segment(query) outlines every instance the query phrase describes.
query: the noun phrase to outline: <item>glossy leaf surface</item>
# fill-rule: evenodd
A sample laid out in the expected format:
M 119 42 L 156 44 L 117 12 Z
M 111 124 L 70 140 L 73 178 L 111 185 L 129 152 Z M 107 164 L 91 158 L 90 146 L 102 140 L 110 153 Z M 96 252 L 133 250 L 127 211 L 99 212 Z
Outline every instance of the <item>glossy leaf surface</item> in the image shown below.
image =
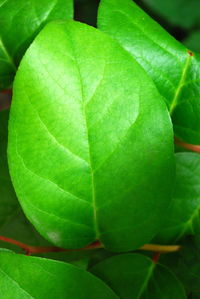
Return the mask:
M 0 89 L 9 87 L 12 83 L 17 67 L 24 53 L 37 34 L 44 26 L 49 21 L 57 19 L 65 19 L 72 18 L 73 12 L 73 0 L 16 0 L 0 0 Z
M 0 299 L 8 299 L 12 298 L 17 299 L 27 299 L 31 298 L 36 299 L 45 299 L 43 298 L 54 299 L 56 298 L 61 299 L 71 298 L 78 299 L 114 299 L 118 298 L 107 285 L 86 271 L 72 265 L 46 259 L 25 256 L 1 251 L 0 254 Z
M 125 255 L 120 255 L 109 258 L 91 268 L 92 273 L 97 276 L 110 286 L 121 299 L 133 299 L 146 298 L 153 299 L 166 299 L 170 298 L 175 299 L 182 299 L 186 298 L 183 286 L 181 284 L 174 275 L 174 274 L 165 267 L 159 264 L 155 264 L 152 260 L 147 257 L 143 255 L 137 254 L 123 254 Z
M 165 242 L 174 242 L 182 238 L 187 235 L 191 235 L 200 234 L 200 171 L 200 155 L 196 153 L 187 152 L 189 153 L 176 153 L 176 177 L 175 188 L 171 205 L 165 224 L 163 228 L 159 234 L 158 240 Z
M 152 78 L 161 94 L 165 99 L 172 117 L 176 136 L 189 143 L 196 144 L 200 144 L 200 55 L 189 51 L 171 36 L 158 24 L 143 11 L 131 0 L 102 0 L 99 11 L 98 26 L 101 30 L 116 38 L 121 45 L 136 59 Z
M 136 248 L 149 241 L 158 230 L 163 217 L 163 212 L 169 206 L 173 177 L 172 132 L 171 125 L 167 110 L 154 85 L 136 61 L 111 38 L 94 28 L 77 22 L 70 21 L 66 23 L 53 23 L 48 25 L 38 36 L 27 52 L 20 66 L 14 86 L 14 96 L 10 115 L 9 158 L 11 174 L 18 197 L 27 216 L 41 234 L 58 246 L 69 248 L 83 247 L 97 239 L 101 240 L 105 247 L 115 251 L 124 251 Z

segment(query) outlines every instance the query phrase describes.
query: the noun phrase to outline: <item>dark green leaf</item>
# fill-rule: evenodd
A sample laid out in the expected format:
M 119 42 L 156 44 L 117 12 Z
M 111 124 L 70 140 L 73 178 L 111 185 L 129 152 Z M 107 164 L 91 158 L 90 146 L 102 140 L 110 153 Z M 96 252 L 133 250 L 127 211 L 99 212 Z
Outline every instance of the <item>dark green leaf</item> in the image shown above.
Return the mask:
M 186 39 L 185 39 L 183 43 L 189 48 L 194 51 L 199 52 L 200 52 L 200 30 L 192 32 Z
M 176 253 L 166 254 L 162 255 L 161 262 L 171 269 L 175 273 L 178 278 L 183 284 L 185 288 L 187 294 L 192 296 L 187 298 L 200 298 L 200 249 L 197 245 L 195 240 L 196 236 L 194 237 L 189 237 L 182 242 L 182 250 Z
M 185 29 L 189 29 L 197 24 L 200 17 L 200 1 L 198 0 L 169 0 L 165 1 L 161 0 L 143 0 L 143 2 L 147 4 L 153 11 L 159 14 L 159 16 L 163 17 L 168 22 L 174 26 L 179 26 Z
M 176 136 L 189 143 L 196 144 L 200 144 L 200 55 L 192 53 L 188 50 L 171 36 L 158 24 L 146 14 L 131 0 L 102 0 L 99 11 L 98 27 L 102 30 L 118 40 L 121 45 L 136 59 L 152 78 L 161 94 L 165 99 L 173 119 L 174 128 Z
M 4 252 L 0 251 L 0 299 L 30 299 L 28 298 L 36 299 L 64 299 L 68 298 L 79 299 L 113 299 L 118 298 L 107 285 L 86 271 L 72 265 L 61 262 L 45 259 L 33 257 L 29 257 L 12 253 Z
M 92 273 L 97 276 L 109 285 L 121 299 L 140 299 L 138 298 L 146 299 L 170 299 L 179 299 L 186 298 L 183 286 L 181 284 L 174 275 L 166 267 L 159 264 L 155 264 L 152 260 L 145 256 L 140 254 L 124 254 L 109 258 L 91 268 Z
M 49 21 L 57 19 L 65 19 L 72 18 L 73 10 L 73 0 L 8 0 L 0 0 L 0 89 L 5 88 L 10 86 L 12 82 L 18 65 L 24 53 L 37 34 L 44 26 Z
M 49 23 L 35 40 L 27 52 L 19 69 L 14 86 L 14 97 L 11 110 L 9 145 L 10 169 L 17 194 L 27 216 L 41 234 L 58 246 L 69 248 L 80 248 L 99 238 L 107 249 L 117 251 L 124 251 L 136 248 L 149 241 L 158 230 L 163 217 L 163 213 L 168 206 L 170 201 L 174 170 L 173 159 L 172 130 L 167 110 L 155 87 L 143 70 L 116 42 L 96 29 L 80 23 L 71 21 L 64 23 Z
M 166 243 L 175 242 L 181 238 L 187 235 L 193 234 L 200 234 L 200 171 L 200 155 L 196 153 L 191 153 L 180 153 L 176 154 L 176 180 L 174 193 L 173 198 L 169 212 L 163 229 L 158 236 L 157 241 L 161 241 Z

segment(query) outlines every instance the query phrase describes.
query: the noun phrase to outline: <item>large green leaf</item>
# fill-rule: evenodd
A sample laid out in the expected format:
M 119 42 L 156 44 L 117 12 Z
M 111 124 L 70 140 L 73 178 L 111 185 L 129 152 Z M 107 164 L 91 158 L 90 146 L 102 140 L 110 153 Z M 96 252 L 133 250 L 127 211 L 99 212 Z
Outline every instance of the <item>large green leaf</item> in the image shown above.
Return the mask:
M 149 241 L 158 230 L 163 217 L 163 213 L 169 205 L 173 178 L 173 150 L 171 125 L 167 110 L 154 85 L 136 61 L 113 40 L 96 29 L 77 22 L 70 21 L 65 23 L 49 23 L 38 36 L 26 53 L 16 77 L 10 120 L 9 151 L 10 170 L 16 191 L 26 215 L 44 237 L 61 247 L 74 248 L 82 247 L 99 238 L 106 248 L 117 251 L 134 249 Z
M 72 18 L 73 10 L 73 0 L 4 0 L 0 0 L 0 89 L 5 88 L 10 86 L 12 82 L 18 65 L 24 53 L 37 34 L 47 22 L 57 19 L 65 19 Z
M 187 235 L 193 234 L 200 234 L 200 215 L 199 217 L 200 209 L 200 155 L 196 153 L 180 153 L 176 154 L 176 179 L 175 188 L 171 205 L 169 212 L 163 228 L 159 234 L 157 241 L 168 242 L 175 242 L 181 238 Z
M 138 298 L 149 299 L 181 299 L 186 298 L 183 286 L 181 284 L 177 279 L 172 272 L 169 271 L 166 267 L 159 264 L 155 264 L 151 259 L 143 255 L 139 254 L 124 254 L 122 255 L 118 255 L 107 259 L 91 268 L 90 271 L 109 285 L 121 299 L 140 299 Z
M 183 29 L 188 29 L 195 26 L 198 22 L 200 17 L 200 1 L 198 0 L 169 0 L 165 1 L 161 0 L 143 0 L 143 2 L 147 4 L 153 11 L 159 14 L 159 16 L 163 17 L 166 21 L 175 26 L 179 26 L 185 28 Z
M 165 99 L 173 119 L 174 128 L 176 136 L 189 143 L 200 144 L 200 55 L 192 53 L 188 50 L 171 36 L 153 20 L 147 15 L 131 0 L 102 0 L 99 11 L 98 26 L 101 30 L 116 38 L 121 45 L 136 59 L 152 78 L 161 94 Z
M 3 299 L 47 299 L 64 299 L 68 298 L 79 299 L 113 299 L 118 298 L 107 285 L 88 272 L 72 265 L 61 262 L 40 258 L 30 257 L 2 251 L 0 253 L 0 298 Z

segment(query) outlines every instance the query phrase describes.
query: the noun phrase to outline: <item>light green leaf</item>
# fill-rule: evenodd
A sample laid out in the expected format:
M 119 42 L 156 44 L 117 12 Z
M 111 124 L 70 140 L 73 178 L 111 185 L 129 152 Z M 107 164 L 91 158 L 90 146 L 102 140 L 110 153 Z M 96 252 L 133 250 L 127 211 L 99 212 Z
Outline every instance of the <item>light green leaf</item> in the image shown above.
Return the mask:
M 107 249 L 117 251 L 124 251 L 136 248 L 147 242 L 157 233 L 163 217 L 163 213 L 169 205 L 174 172 L 172 136 L 171 125 L 167 110 L 155 87 L 143 70 L 116 42 L 96 29 L 80 23 L 71 21 L 64 23 L 49 23 L 35 40 L 27 52 L 20 66 L 14 86 L 14 97 L 11 110 L 9 144 L 9 164 L 14 185 L 21 204 L 28 218 L 43 236 L 58 246 L 69 248 L 81 248 L 99 238 Z
M 171 205 L 165 224 L 158 237 L 157 236 L 157 241 L 168 242 L 175 242 L 183 237 L 187 235 L 191 235 L 200 234 L 200 170 L 200 155 L 196 153 L 176 153 L 176 179 L 175 188 Z
M 37 34 L 44 26 L 48 22 L 52 20 L 61 19 L 66 20 L 64 19 L 72 18 L 73 10 L 73 0 L 8 0 L 0 0 L 0 89 L 9 87 L 12 83 L 18 65 L 24 53 Z
M 139 254 L 124 254 L 122 255 L 118 255 L 107 259 L 94 266 L 90 271 L 110 286 L 117 295 L 122 299 L 166 299 L 185 299 L 186 297 L 183 286 L 181 284 L 171 271 L 167 268 L 159 264 L 155 264 L 151 259 L 143 255 Z
M 79 299 L 113 299 L 118 298 L 107 285 L 86 271 L 72 265 L 61 262 L 41 258 L 31 257 L 10 253 L 0 251 L 0 299 L 46 299 L 64 299 L 68 298 Z
M 102 0 L 100 5 L 98 21 L 98 27 L 103 31 L 109 34 L 113 37 L 136 59 L 152 78 L 158 89 L 165 99 L 172 117 L 176 136 L 189 143 L 196 144 L 200 144 L 200 55 L 189 51 L 171 36 L 158 24 L 153 20 L 131 0 Z

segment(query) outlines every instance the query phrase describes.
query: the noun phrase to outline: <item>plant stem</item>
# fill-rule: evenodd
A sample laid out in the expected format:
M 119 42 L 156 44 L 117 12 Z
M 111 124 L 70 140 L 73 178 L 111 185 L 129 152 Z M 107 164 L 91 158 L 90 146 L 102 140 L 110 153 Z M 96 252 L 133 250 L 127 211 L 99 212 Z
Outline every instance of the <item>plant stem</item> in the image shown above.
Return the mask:
M 98 241 L 96 241 L 85 247 L 78 249 L 66 249 L 52 246 L 48 247 L 32 246 L 3 236 L 0 236 L 0 241 L 6 242 L 17 246 L 24 250 L 27 256 L 28 255 L 37 254 L 51 252 L 62 252 L 64 251 L 69 252 L 74 251 L 91 250 L 96 249 L 103 248 L 103 245 Z M 177 245 L 163 245 L 147 244 L 138 249 L 143 250 L 152 251 L 158 253 L 163 253 L 174 252 L 180 250 L 181 246 Z
M 176 144 L 184 148 L 195 152 L 200 153 L 200 145 L 195 145 L 186 143 L 181 141 L 175 137 L 174 141 L 175 143 Z

